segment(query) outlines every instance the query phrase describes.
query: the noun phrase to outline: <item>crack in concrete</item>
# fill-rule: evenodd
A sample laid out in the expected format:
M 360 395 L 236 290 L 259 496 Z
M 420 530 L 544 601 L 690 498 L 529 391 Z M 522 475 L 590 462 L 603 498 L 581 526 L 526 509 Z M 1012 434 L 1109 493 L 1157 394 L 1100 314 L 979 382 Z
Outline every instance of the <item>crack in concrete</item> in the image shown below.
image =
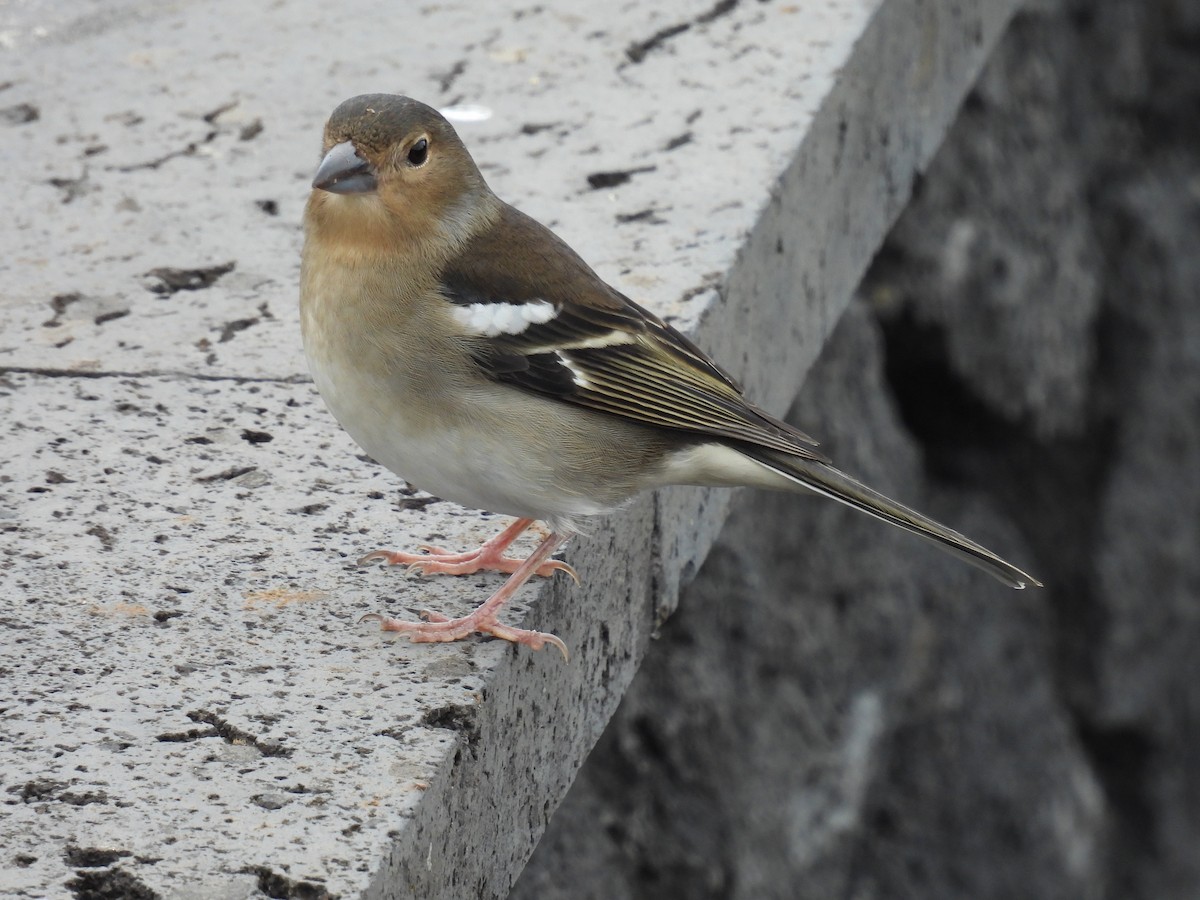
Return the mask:
M 218 736 L 231 745 L 250 746 L 269 757 L 289 757 L 292 751 L 278 743 L 262 739 L 231 724 L 215 713 L 207 710 L 198 710 L 187 713 L 188 718 L 194 722 L 210 727 L 189 729 L 183 732 L 164 733 L 158 736 L 157 741 L 185 743 L 209 737 Z
M 719 0 L 713 7 L 689 21 L 662 28 L 649 38 L 626 47 L 625 53 L 629 63 L 640 64 L 648 54 L 657 49 L 673 38 L 691 29 L 694 25 L 707 24 L 731 12 L 738 4 L 739 0 Z
M 154 170 L 173 159 L 195 155 L 200 148 L 214 141 L 220 132 L 219 129 L 212 129 L 203 138 L 188 143 L 184 148 L 169 152 L 159 157 L 144 162 L 108 167 L 108 171 L 114 171 L 125 173 L 146 169 Z
M 94 370 L 90 371 L 42 367 L 0 366 L 0 376 L 11 374 L 25 374 L 43 377 L 80 378 L 88 379 L 121 378 L 196 380 L 210 382 L 229 382 L 237 384 L 298 384 L 311 383 L 311 376 L 304 374 L 285 376 L 243 376 L 227 374 L 211 374 L 173 370 L 146 370 L 142 371 L 122 370 Z

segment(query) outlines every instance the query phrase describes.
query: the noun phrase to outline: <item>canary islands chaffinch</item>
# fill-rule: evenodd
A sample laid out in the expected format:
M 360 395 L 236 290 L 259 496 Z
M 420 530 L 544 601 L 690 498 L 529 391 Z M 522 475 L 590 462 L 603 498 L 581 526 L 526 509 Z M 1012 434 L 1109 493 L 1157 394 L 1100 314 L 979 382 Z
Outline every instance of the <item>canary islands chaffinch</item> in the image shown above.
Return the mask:
M 821 494 L 916 534 L 961 557 L 1016 589 L 1039 582 L 979 544 L 870 488 L 833 467 L 811 438 L 747 401 L 737 383 L 684 335 L 601 280 L 578 254 L 545 227 L 496 197 L 452 126 L 435 109 L 407 97 L 372 93 L 342 102 L 325 125 L 323 153 L 305 213 L 300 299 L 304 345 L 316 386 L 335 417 L 368 454 L 409 482 L 450 501 L 519 517 L 510 527 L 475 551 L 455 554 L 430 546 L 415 554 L 379 550 L 362 558 L 409 565 L 427 573 L 467 574 L 485 569 L 511 573 L 509 580 L 476 611 L 455 620 L 427 612 L 419 623 L 374 616 L 385 629 L 407 632 L 413 641 L 452 641 L 478 631 L 538 649 L 549 642 L 567 652 L 557 636 L 502 625 L 496 612 L 529 577 L 573 570 L 551 556 L 576 530 L 579 519 L 612 511 L 640 491 L 671 485 L 747 486 Z M 505 549 L 536 520 L 543 520 L 552 531 L 526 560 L 504 556 Z

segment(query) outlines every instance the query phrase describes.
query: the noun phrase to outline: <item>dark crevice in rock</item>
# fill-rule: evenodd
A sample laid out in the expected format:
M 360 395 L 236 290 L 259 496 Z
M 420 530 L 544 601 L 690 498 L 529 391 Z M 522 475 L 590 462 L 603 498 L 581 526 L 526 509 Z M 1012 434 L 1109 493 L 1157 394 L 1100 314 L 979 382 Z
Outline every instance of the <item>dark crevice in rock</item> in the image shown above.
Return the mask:
M 1056 613 L 1059 669 L 1070 674 L 1061 686 L 1075 708 L 1082 704 L 1081 690 L 1090 695 L 1095 681 L 1093 651 L 1105 634 L 1105 609 L 1095 596 L 1093 563 L 1102 501 L 1114 457 L 1116 426 L 1107 404 L 1107 382 L 1129 377 L 1114 360 L 1112 312 L 1103 308 L 1096 321 L 1099 349 L 1088 421 L 1081 435 L 1043 440 L 1028 423 L 1011 423 L 980 399 L 953 369 L 947 353 L 943 326 L 919 322 L 911 310 L 880 317 L 886 352 L 885 374 L 902 419 L 921 449 L 929 478 L 988 496 L 1027 535 L 1028 545 L 1038 556 L 1033 572 L 1049 586 L 1047 596 Z M 869 293 L 872 278 L 884 277 L 874 268 L 863 285 Z
M 1116 456 L 1117 408 L 1137 379 L 1141 347 L 1149 337 L 1117 309 L 1104 305 L 1096 318 L 1097 353 L 1087 424 L 1081 436 L 1051 440 L 1040 440 L 1028 425 L 1008 422 L 982 402 L 951 369 L 941 325 L 919 323 L 911 311 L 880 318 L 887 352 L 886 375 L 903 420 L 922 449 L 929 477 L 990 496 L 1026 534 L 1030 546 L 1041 550 L 1036 572 L 1048 584 L 1047 600 L 1053 608 L 1056 677 L 1065 709 L 1071 713 L 1080 742 L 1106 795 L 1112 814 L 1114 847 L 1107 879 L 1112 896 L 1135 896 L 1136 868 L 1154 863 L 1156 840 L 1155 812 L 1145 775 L 1153 755 L 1151 738 L 1135 728 L 1106 729 L 1090 720 L 1104 662 L 1096 656 L 1108 635 L 1109 614 L 1096 589 L 1094 562 L 1108 477 Z
M 658 167 L 654 165 L 646 165 L 623 170 L 606 171 L 591 173 L 586 178 L 590 189 L 595 190 L 612 188 L 629 182 L 634 175 L 655 171 Z
M 169 295 L 181 291 L 190 291 L 206 289 L 214 284 L 223 276 L 234 270 L 236 261 L 209 266 L 189 268 L 161 267 L 150 270 L 146 275 L 157 280 L 147 286 L 154 293 Z
M 132 855 L 131 851 L 108 848 L 80 847 L 73 845 L 68 845 L 64 852 L 64 861 L 70 868 L 99 868 L 108 866 L 122 858 Z
M 160 895 L 129 873 L 119 868 L 98 870 L 83 870 L 65 884 L 72 891 L 77 900 L 158 900 Z
M 277 900 L 333 900 L 334 896 L 322 885 L 312 882 L 290 878 L 265 866 L 254 866 L 246 869 L 245 871 L 256 876 L 258 890 L 268 897 Z
M 1129 728 L 1101 728 L 1080 720 L 1078 730 L 1082 744 L 1103 786 L 1109 801 L 1118 812 L 1113 824 L 1112 844 L 1122 850 L 1111 855 L 1108 880 L 1109 897 L 1137 897 L 1141 870 L 1155 865 L 1159 854 L 1159 824 L 1152 796 L 1152 785 L 1148 776 L 1155 762 L 1155 744 L 1140 730 Z

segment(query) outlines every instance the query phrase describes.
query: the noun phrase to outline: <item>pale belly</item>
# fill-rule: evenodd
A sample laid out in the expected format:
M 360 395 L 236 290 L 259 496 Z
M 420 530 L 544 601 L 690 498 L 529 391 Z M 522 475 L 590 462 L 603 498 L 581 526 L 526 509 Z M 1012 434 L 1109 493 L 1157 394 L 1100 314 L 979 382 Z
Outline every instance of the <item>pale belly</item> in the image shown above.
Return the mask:
M 450 399 L 435 404 L 433 417 L 413 414 L 406 395 L 421 390 L 420 383 L 390 380 L 350 365 L 309 357 L 310 368 L 320 394 L 338 422 L 371 457 L 415 487 L 462 505 L 499 513 L 548 521 L 555 527 L 571 527 L 572 520 L 613 510 L 634 491 L 616 486 L 601 500 L 582 494 L 577 467 L 585 462 L 553 448 L 546 429 L 534 427 L 521 407 L 531 405 L 530 416 L 541 405 L 515 392 L 505 401 L 511 415 L 503 417 L 487 403 L 472 403 L 468 414 L 462 404 Z

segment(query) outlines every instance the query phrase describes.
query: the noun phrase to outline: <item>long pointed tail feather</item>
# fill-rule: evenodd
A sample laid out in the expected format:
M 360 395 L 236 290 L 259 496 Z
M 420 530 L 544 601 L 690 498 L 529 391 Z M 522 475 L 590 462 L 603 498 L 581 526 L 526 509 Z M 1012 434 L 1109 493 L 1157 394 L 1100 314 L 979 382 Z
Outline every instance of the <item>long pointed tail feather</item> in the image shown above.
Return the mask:
M 809 490 L 837 501 L 918 536 L 981 569 L 1012 588 L 1022 589 L 1028 586 L 1042 587 L 1041 582 L 969 538 L 878 492 L 830 465 L 775 453 L 742 449 L 743 453 L 775 472 Z

